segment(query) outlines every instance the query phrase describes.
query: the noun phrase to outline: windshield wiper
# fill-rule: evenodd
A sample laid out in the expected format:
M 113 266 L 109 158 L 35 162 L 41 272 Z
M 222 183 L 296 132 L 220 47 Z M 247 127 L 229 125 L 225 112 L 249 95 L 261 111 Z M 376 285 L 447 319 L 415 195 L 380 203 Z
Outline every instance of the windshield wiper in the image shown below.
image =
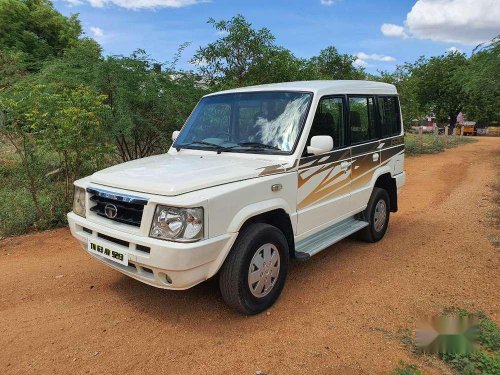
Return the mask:
M 275 146 L 257 142 L 242 142 L 238 143 L 238 146 L 255 148 L 260 149 L 269 149 L 282 151 L 280 148 Z
M 227 146 L 223 146 L 216 143 L 209 142 L 201 140 L 196 140 L 198 141 L 193 141 L 188 143 L 177 145 L 176 150 L 179 151 L 181 147 L 195 145 L 193 144 L 197 144 L 214 147 L 219 155 L 223 150 L 224 151 L 230 150 L 230 149 L 236 147 L 234 146 L 229 147 Z

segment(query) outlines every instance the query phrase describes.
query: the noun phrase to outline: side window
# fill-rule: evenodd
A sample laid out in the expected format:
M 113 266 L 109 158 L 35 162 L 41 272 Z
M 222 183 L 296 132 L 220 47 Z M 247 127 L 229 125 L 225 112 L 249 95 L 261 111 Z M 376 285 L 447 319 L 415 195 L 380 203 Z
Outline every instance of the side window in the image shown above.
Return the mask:
M 378 104 L 380 120 L 381 132 L 381 137 L 387 137 L 395 135 L 400 134 L 401 129 L 401 125 L 399 108 L 398 101 L 397 97 L 378 97 Z
M 312 137 L 319 135 L 328 135 L 332 137 L 334 141 L 334 148 L 345 146 L 344 106 L 342 98 L 325 98 L 320 100 L 315 115 L 309 136 L 307 144 L 309 144 Z
M 374 101 L 373 97 L 349 97 L 349 123 L 351 135 L 351 144 L 372 140 L 377 138 L 375 125 L 374 110 Z

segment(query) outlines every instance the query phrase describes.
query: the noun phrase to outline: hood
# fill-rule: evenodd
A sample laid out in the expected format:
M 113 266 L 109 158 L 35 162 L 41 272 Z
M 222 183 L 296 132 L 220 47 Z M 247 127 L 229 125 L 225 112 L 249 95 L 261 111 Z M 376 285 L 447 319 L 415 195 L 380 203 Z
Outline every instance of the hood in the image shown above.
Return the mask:
M 93 174 L 89 180 L 94 183 L 139 192 L 161 195 L 172 196 L 227 183 L 257 177 L 262 174 L 273 173 L 283 170 L 282 166 L 268 160 L 240 158 L 226 154 L 202 155 L 184 154 L 164 154 L 136 160 L 120 164 L 100 171 Z

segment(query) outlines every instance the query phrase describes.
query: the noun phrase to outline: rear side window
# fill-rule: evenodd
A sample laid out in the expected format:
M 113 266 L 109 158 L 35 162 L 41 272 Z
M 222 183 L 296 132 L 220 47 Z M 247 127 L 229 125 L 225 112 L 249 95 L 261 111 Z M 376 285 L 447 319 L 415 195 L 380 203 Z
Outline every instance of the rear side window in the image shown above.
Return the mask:
M 309 144 L 312 137 L 319 135 L 328 135 L 332 137 L 334 141 L 334 148 L 345 146 L 344 110 L 343 98 L 333 97 L 331 98 L 324 98 L 319 102 L 312 125 L 307 144 Z
M 401 124 L 399 108 L 398 101 L 397 97 L 378 97 L 378 105 L 380 118 L 381 134 L 382 138 L 400 134 L 401 130 Z
M 374 114 L 374 101 L 373 97 L 359 97 L 349 97 L 349 124 L 351 135 L 351 142 L 353 144 L 372 140 L 377 138 Z

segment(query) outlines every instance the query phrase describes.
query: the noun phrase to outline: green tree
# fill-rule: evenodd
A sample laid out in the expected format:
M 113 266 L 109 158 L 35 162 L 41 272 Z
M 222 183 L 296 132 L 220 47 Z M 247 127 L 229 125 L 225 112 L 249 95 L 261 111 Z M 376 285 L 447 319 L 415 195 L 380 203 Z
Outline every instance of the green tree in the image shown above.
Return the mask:
M 421 57 L 413 63 L 406 63 L 397 66 L 394 72 L 381 71 L 378 76 L 369 76 L 368 79 L 393 84 L 396 86 L 400 99 L 404 128 L 409 129 L 415 121 L 418 121 L 428 114 L 426 110 L 422 105 L 418 93 L 417 86 L 419 82 L 419 78 L 413 75 L 413 71 L 418 69 L 427 62 L 424 57 Z
M 311 79 L 327 79 L 331 80 L 352 79 L 365 79 L 365 74 L 363 68 L 356 68 L 353 64 L 357 57 L 347 54 L 340 54 L 334 46 L 330 46 L 320 51 L 319 55 L 311 58 L 308 62 L 311 73 Z
M 411 74 L 415 81 L 415 86 L 416 96 L 422 108 L 428 112 L 434 112 L 439 122 L 444 122 L 448 121 L 451 128 L 455 126 L 458 114 L 463 110 L 464 106 L 468 99 L 463 85 L 457 78 L 457 73 L 461 67 L 467 64 L 467 58 L 463 53 L 455 52 L 450 52 L 445 55 L 421 60 L 411 66 Z
M 476 120 L 481 125 L 487 125 L 492 121 L 500 121 L 500 36 L 492 40 L 488 45 L 473 53 L 467 63 L 458 69 L 455 75 L 457 81 L 461 84 L 466 95 L 467 100 L 464 104 L 464 111 L 470 119 Z
M 208 21 L 218 32 L 224 34 L 218 40 L 198 49 L 198 50 L 190 62 L 198 66 L 199 73 L 210 84 L 214 84 L 218 87 L 237 87 L 246 85 L 314 79 L 364 79 L 365 75 L 363 69 L 353 67 L 356 57 L 346 54 L 340 54 L 335 47 L 331 46 L 321 51 L 319 55 L 308 59 L 297 58 L 291 51 L 275 44 L 275 37 L 268 28 L 256 29 L 240 14 L 229 20 L 216 21 L 212 18 Z
M 21 79 L 28 74 L 25 64 L 23 63 L 21 54 L 16 52 L 8 51 L 4 51 L 0 50 L 0 91 L 9 87 Z
M 166 150 L 171 142 L 171 133 L 182 125 L 196 103 L 207 90 L 198 81 L 196 76 L 190 73 L 177 72 L 168 68 L 164 71 L 165 64 L 160 64 L 151 59 L 144 51 L 138 50 L 129 57 L 117 56 L 110 56 L 103 61 L 98 73 L 97 89 L 106 96 L 106 102 L 110 108 L 109 114 L 104 120 L 107 130 L 117 146 L 118 153 L 123 161 L 144 157 Z
M 39 144 L 49 152 L 56 152 L 64 175 L 65 197 L 66 207 L 70 207 L 72 195 L 72 183 L 77 179 L 102 167 L 105 155 L 109 153 L 111 149 L 106 141 L 105 132 L 102 125 L 102 119 L 108 108 L 104 103 L 106 97 L 88 88 L 82 86 L 75 89 L 64 89 L 58 93 L 46 93 L 39 98 L 36 111 L 28 114 L 32 129 L 36 132 Z
M 0 0 L 0 50 L 5 52 L 18 53 L 26 67 L 30 71 L 37 71 L 43 61 L 49 58 L 62 56 L 64 50 L 75 45 L 82 32 L 81 26 L 77 15 L 66 17 L 59 13 L 48 0 Z
M 45 220 L 49 214 L 42 206 L 40 195 L 50 186 L 56 190 L 62 184 L 65 195 L 56 194 L 52 195 L 52 204 L 59 205 L 58 212 L 67 212 L 71 205 L 73 181 L 102 167 L 105 162 L 105 156 L 110 150 L 105 141 L 106 139 L 100 120 L 107 109 L 103 102 L 105 97 L 83 86 L 72 90 L 64 89 L 56 94 L 42 85 L 32 85 L 30 81 L 23 81 L 0 97 L 1 120 L 0 127 L 0 134 L 8 140 L 15 149 L 19 157 L 27 182 L 26 188 L 30 191 L 38 221 Z M 51 212 L 57 210 L 53 205 Z
M 264 58 L 254 65 L 249 71 L 244 83 L 245 85 L 297 81 L 303 80 L 307 77 L 311 75 L 310 69 L 306 59 L 301 59 L 294 56 L 292 52 L 284 48 L 276 47 L 269 50 Z
M 254 78 L 255 74 L 256 66 L 265 64 L 266 59 L 272 51 L 276 48 L 274 44 L 275 38 L 268 28 L 264 28 L 257 30 L 253 29 L 250 23 L 241 15 L 238 15 L 229 20 L 216 21 L 211 17 L 208 22 L 220 33 L 225 34 L 216 41 L 204 47 L 200 47 L 191 60 L 192 64 L 197 65 L 200 73 L 203 76 L 211 83 L 224 84 L 228 86 L 242 86 L 246 81 L 250 71 L 254 71 Z
M 43 63 L 41 70 L 35 75 L 33 75 L 29 78 L 37 84 L 45 85 L 49 89 L 56 92 L 66 89 L 72 89 L 77 88 L 83 85 L 95 89 L 99 70 L 103 61 L 101 47 L 95 40 L 88 38 L 83 38 L 77 42 L 75 46 L 64 51 L 63 55 L 59 58 L 49 60 Z

